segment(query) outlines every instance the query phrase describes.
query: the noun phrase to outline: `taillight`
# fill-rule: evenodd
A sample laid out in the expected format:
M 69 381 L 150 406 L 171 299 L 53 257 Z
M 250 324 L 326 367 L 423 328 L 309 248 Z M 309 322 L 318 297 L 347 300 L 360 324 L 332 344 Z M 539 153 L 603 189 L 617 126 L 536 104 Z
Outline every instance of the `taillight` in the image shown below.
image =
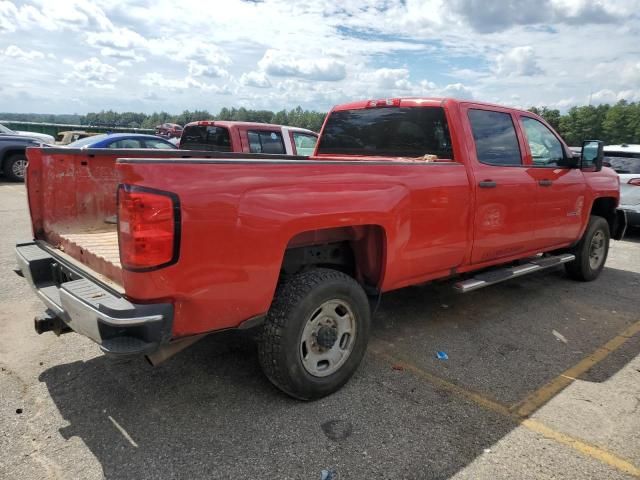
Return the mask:
M 638 186 L 640 186 L 640 178 L 631 178 L 627 183 L 631 185 Z
M 177 261 L 179 253 L 180 229 L 180 210 L 178 196 L 172 193 L 128 185 L 120 185 L 118 191 L 118 233 L 121 264 L 125 269 L 135 271 L 144 271 L 156 269 L 170 265 Z

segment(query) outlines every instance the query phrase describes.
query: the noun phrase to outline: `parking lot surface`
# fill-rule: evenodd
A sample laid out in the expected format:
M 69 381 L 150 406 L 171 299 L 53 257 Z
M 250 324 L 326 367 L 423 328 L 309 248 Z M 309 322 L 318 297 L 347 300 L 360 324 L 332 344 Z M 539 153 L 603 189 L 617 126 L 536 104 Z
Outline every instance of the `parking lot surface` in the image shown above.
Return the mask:
M 341 479 L 609 479 L 640 478 L 640 234 L 632 233 L 625 241 L 613 243 L 606 269 L 596 282 L 578 283 L 565 278 L 562 269 L 519 279 L 463 295 L 453 293 L 450 281 L 415 287 L 385 295 L 375 315 L 370 348 L 357 374 L 341 391 L 323 400 L 307 403 L 292 400 L 271 386 L 259 369 L 255 346 L 250 335 L 233 333 L 210 336 L 158 367 L 150 367 L 142 358 L 116 359 L 103 356 L 96 344 L 78 335 L 35 334 L 32 319 L 43 307 L 24 280 L 14 275 L 13 245 L 31 237 L 24 185 L 0 183 L 0 412 L 0 479 L 137 478 L 317 479 L 331 470 Z M 447 359 L 437 359 L 437 351 L 446 353 Z

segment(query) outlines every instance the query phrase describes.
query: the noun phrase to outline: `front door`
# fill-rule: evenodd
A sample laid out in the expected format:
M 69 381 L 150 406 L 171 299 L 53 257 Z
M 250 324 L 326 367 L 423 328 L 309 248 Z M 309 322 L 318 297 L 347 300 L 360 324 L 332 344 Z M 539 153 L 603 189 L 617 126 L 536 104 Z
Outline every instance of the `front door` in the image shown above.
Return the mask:
M 568 155 L 557 136 L 545 125 L 535 118 L 522 115 L 519 120 L 526 140 L 527 155 L 531 157 L 529 173 L 537 182 L 536 213 L 536 248 L 547 249 L 573 242 L 579 237 L 583 222 L 586 184 L 581 170 L 577 168 L 570 168 Z
M 473 164 L 475 197 L 476 201 L 474 225 L 474 236 L 471 259 L 472 263 L 483 263 L 519 254 L 532 249 L 532 243 L 535 227 L 535 206 L 537 183 L 531 176 L 523 162 L 523 145 L 515 126 L 516 119 L 509 111 L 494 107 L 467 105 L 463 110 L 468 117 L 468 133 L 466 137 L 470 139 L 467 147 Z

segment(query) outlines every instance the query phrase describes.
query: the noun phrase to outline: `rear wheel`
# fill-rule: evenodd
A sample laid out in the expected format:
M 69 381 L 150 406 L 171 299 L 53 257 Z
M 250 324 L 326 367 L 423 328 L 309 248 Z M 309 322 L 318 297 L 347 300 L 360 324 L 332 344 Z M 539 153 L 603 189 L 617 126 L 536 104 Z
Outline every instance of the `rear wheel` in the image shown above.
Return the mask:
M 362 287 L 352 278 L 341 272 L 328 269 L 316 269 L 297 275 L 287 282 L 279 286 L 262 331 L 258 345 L 259 357 L 262 368 L 271 382 L 286 393 L 301 400 L 311 400 L 331 394 L 344 385 L 355 372 L 365 353 L 370 327 L 370 313 L 368 300 Z
M 15 154 L 8 157 L 5 161 L 3 167 L 3 171 L 6 178 L 11 181 L 16 182 L 24 182 L 25 178 L 27 162 L 26 156 L 23 154 Z
M 571 251 L 577 258 L 572 262 L 565 264 L 565 268 L 569 276 L 574 279 L 582 281 L 591 281 L 596 279 L 604 267 L 608 254 L 610 238 L 609 226 L 607 222 L 604 218 L 597 216 L 591 216 L 587 228 L 583 237 L 577 245 Z

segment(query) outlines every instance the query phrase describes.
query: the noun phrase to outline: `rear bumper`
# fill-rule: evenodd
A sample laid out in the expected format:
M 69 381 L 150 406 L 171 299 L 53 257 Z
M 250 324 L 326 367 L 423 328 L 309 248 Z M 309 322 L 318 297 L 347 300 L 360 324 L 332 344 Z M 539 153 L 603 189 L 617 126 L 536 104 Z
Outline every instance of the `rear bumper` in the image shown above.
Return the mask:
M 76 266 L 70 264 L 36 243 L 16 244 L 16 258 L 19 270 L 46 306 L 48 315 L 61 319 L 68 327 L 98 343 L 104 352 L 114 354 L 149 354 L 170 340 L 173 315 L 173 305 L 168 303 L 146 304 L 134 304 L 91 277 Z

